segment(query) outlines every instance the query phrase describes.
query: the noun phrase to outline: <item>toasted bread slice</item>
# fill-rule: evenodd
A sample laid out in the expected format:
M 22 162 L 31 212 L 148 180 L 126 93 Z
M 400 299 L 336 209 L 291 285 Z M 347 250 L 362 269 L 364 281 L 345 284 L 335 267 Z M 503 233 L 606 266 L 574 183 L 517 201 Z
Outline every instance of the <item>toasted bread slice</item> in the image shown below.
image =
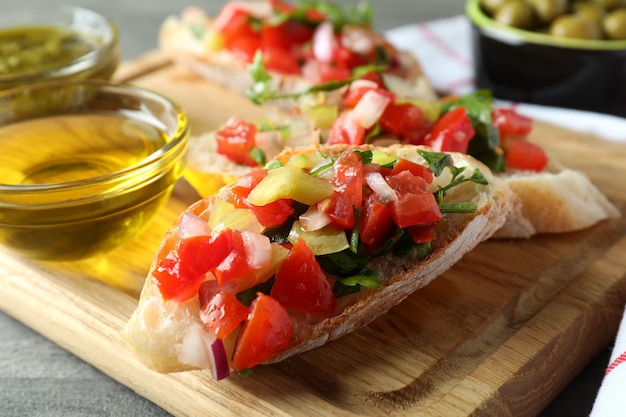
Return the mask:
M 493 237 L 504 238 L 524 238 L 537 234 L 570 232 L 585 229 L 605 220 L 620 217 L 621 213 L 591 181 L 584 173 L 563 166 L 553 159 L 542 172 L 518 171 L 511 171 L 499 175 L 520 198 L 523 206 L 514 215 L 510 216 L 503 228 L 496 233 Z
M 334 312 L 330 315 L 290 314 L 293 325 L 293 333 L 287 345 L 264 363 L 275 362 L 309 350 L 341 337 L 366 325 L 442 274 L 476 246 L 501 228 L 509 214 L 519 206 L 519 200 L 504 181 L 497 178 L 480 162 L 466 155 L 453 153 L 452 157 L 456 167 L 467 167 L 464 172 L 471 173 L 476 169 L 480 170 L 487 181 L 487 185 L 465 182 L 451 189 L 445 198 L 445 202 L 466 202 L 475 203 L 475 212 L 449 214 L 438 225 L 431 252 L 424 259 L 413 253 L 401 258 L 388 254 L 377 257 L 369 262 L 368 267 L 376 271 L 380 285 L 379 289 L 362 288 L 359 292 L 339 298 Z M 180 241 L 178 227 L 185 213 L 208 220 L 216 200 L 233 201 L 232 187 L 224 187 L 217 193 L 190 206 L 168 232 L 156 254 L 155 259 L 146 280 L 137 308 L 124 329 L 123 336 L 136 356 L 149 367 L 161 372 L 181 371 L 192 368 L 181 361 L 179 356 L 187 328 L 203 324 L 200 317 L 198 295 L 182 303 L 174 300 L 165 301 L 153 274 L 159 263 Z M 327 155 L 339 155 L 342 151 L 358 149 L 345 145 L 287 148 L 276 159 L 285 162 L 298 153 L 311 155 L 321 151 Z M 396 145 L 384 148 L 364 146 L 358 150 L 377 150 L 424 165 L 425 161 L 416 150 L 425 148 L 408 145 Z M 450 181 L 451 171 L 447 170 L 431 184 L 431 190 Z
M 212 29 L 217 24 L 216 19 L 209 16 L 201 9 L 194 7 L 189 7 L 182 12 L 180 16 L 171 16 L 163 22 L 159 36 L 159 48 L 177 64 L 210 81 L 223 86 L 231 91 L 242 94 L 254 83 L 247 69 L 248 64 L 246 60 L 222 47 L 215 45 L 215 34 Z M 385 72 L 384 76 L 390 89 L 408 98 L 417 98 L 427 100 L 435 100 L 437 95 L 425 76 L 415 56 L 406 51 L 397 51 L 397 67 L 391 72 Z M 284 94 L 298 93 L 320 82 L 320 80 L 305 76 L 305 71 L 298 75 L 288 74 L 271 71 L 273 86 L 272 90 Z M 246 8 L 253 14 L 261 19 L 271 15 L 272 10 L 268 2 L 258 1 L 256 2 L 236 2 L 237 6 Z M 282 100 L 273 104 L 286 110 L 294 107 L 295 103 L 291 100 Z M 382 39 L 382 35 L 370 31 L 371 36 Z M 339 95 L 339 90 L 333 93 Z

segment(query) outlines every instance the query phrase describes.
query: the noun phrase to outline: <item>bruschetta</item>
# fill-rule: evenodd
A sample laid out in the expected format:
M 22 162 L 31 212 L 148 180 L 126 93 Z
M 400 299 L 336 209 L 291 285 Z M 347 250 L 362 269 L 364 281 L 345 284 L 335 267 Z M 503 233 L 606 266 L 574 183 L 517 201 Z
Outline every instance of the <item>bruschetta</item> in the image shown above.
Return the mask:
M 263 168 L 253 168 L 231 185 L 189 207 L 172 226 L 157 251 L 135 311 L 122 333 L 135 355 L 149 367 L 162 373 L 210 367 L 216 379 L 299 354 L 337 339 L 364 326 L 449 269 L 469 251 L 500 229 L 519 202 L 515 194 L 482 163 L 464 154 L 435 152 L 425 147 L 401 144 L 387 147 L 334 145 L 286 149 Z
M 411 53 L 397 49 L 372 27 L 372 9 L 365 3 L 345 9 L 331 2 L 302 2 L 294 4 L 280 0 L 264 1 L 235 1 L 227 3 L 217 16 L 211 17 L 199 7 L 190 7 L 181 12 L 180 16 L 169 16 L 162 25 L 159 36 L 160 49 L 175 62 L 206 79 L 243 94 L 254 84 L 247 69 L 257 53 L 261 53 L 267 69 L 271 74 L 274 88 L 283 93 L 292 93 L 320 83 L 346 79 L 352 76 L 355 69 L 365 66 L 379 67 L 390 85 L 409 96 L 434 99 L 436 95 L 423 73 L 416 59 Z

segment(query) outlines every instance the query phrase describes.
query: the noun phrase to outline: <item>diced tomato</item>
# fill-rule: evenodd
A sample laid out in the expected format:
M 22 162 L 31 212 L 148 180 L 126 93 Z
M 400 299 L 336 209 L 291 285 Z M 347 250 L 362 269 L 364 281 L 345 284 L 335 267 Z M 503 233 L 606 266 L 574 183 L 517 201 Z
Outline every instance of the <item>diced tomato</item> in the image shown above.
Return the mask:
M 511 136 L 526 136 L 531 132 L 533 120 L 518 113 L 512 108 L 495 108 L 492 113 L 492 123 L 498 128 L 501 138 L 505 138 Z
M 241 329 L 235 348 L 232 365 L 235 370 L 240 371 L 251 368 L 271 358 L 287 345 L 293 332 L 293 325 L 287 313 L 278 301 L 270 296 L 259 293 L 251 305 L 249 314 Z
M 284 74 L 293 74 L 295 75 L 300 74 L 300 66 L 294 54 L 286 49 L 278 47 L 263 47 L 263 56 L 264 64 L 267 70 Z
M 346 195 L 351 197 L 351 203 L 355 208 L 359 208 L 362 203 L 362 188 L 364 183 L 363 166 L 360 156 L 356 153 L 351 151 L 347 151 L 341 153 L 335 162 L 333 168 L 333 175 L 331 182 L 335 189 L 335 192 Z
M 253 124 L 232 116 L 227 122 L 225 127 L 216 132 L 217 152 L 225 156 L 232 161 L 243 165 L 252 166 L 257 166 L 258 164 L 250 155 L 252 149 L 255 145 L 255 136 L 257 132 L 257 127 Z
M 224 41 L 225 47 L 230 51 L 236 53 L 241 53 L 247 62 L 251 62 L 255 52 L 261 46 L 261 39 L 259 34 L 253 27 L 251 23 L 252 17 L 248 11 L 242 8 L 235 8 L 224 11 L 224 16 L 220 16 L 220 33 Z
M 253 270 L 248 264 L 246 251 L 241 234 L 236 232 L 230 231 L 230 228 L 221 233 L 226 233 L 230 232 L 230 245 L 227 247 L 228 253 L 215 268 L 214 271 L 218 284 L 223 285 L 234 280 L 245 276 Z
M 329 132 L 327 141 L 327 145 L 342 144 L 360 145 L 364 144 L 365 130 L 349 112 L 340 115 L 334 123 Z
M 436 121 L 434 125 L 430 130 L 425 139 L 424 144 L 437 151 L 446 152 L 456 152 L 467 153 L 470 140 L 474 137 L 475 131 L 464 107 L 456 107 L 446 113 Z
M 261 29 L 262 49 L 271 48 L 279 48 L 290 53 L 297 52 L 293 49 L 311 40 L 314 32 L 312 27 L 300 21 L 292 20 L 287 20 L 277 25 L 268 22 L 264 22 Z
M 158 264 L 152 274 L 163 298 L 166 301 L 172 299 L 179 301 L 185 301 L 191 298 L 196 294 L 199 287 L 204 279 L 202 275 L 187 275 L 179 273 L 179 269 L 180 263 L 175 251 L 171 251 L 167 257 L 158 261 Z
M 363 207 L 359 231 L 361 241 L 367 245 L 376 248 L 380 247 L 388 237 L 393 228 L 394 221 L 391 215 L 391 210 L 390 206 L 382 203 L 379 196 L 375 193 L 371 193 L 366 198 Z
M 350 68 L 342 65 L 337 65 L 337 63 L 325 63 L 319 62 L 318 70 L 319 72 L 320 83 L 325 83 L 325 82 L 346 80 L 349 79 L 352 75 Z
M 181 240 L 177 248 L 180 265 L 179 272 L 188 276 L 203 275 L 219 265 L 228 254 L 230 250 L 229 249 L 232 244 L 232 240 L 233 232 L 229 228 L 217 234 L 210 236 L 196 236 Z
M 544 169 L 548 161 L 548 157 L 544 149 L 534 143 L 523 140 L 512 140 L 506 151 L 505 160 L 506 167 L 515 169 L 539 172 Z
M 234 195 L 234 204 L 235 208 L 243 208 L 248 207 L 245 201 L 246 198 L 254 187 L 267 175 L 267 171 L 261 167 L 257 167 L 252 169 L 238 178 L 232 188 L 232 191 Z
M 228 50 L 234 54 L 239 56 L 241 60 L 242 60 L 248 63 L 252 62 L 257 51 L 261 46 L 260 38 L 257 36 L 243 36 L 241 37 L 235 38 L 230 41 L 227 46 Z
M 153 273 L 164 299 L 174 299 L 180 301 L 185 301 L 196 294 L 200 285 L 205 279 L 206 274 L 221 263 L 223 258 L 228 255 L 231 244 L 232 231 L 227 230 L 214 236 L 196 236 L 181 240 L 175 252 L 170 253 L 165 259 L 161 260 Z
M 351 70 L 357 67 L 362 66 L 367 64 L 368 62 L 366 58 L 347 48 L 341 45 L 340 39 L 337 39 L 337 47 L 333 51 L 332 58 L 334 63 L 337 67 L 344 68 Z
M 421 177 L 417 176 L 408 171 L 403 171 L 397 174 L 387 177 L 388 184 L 397 192 L 398 200 L 389 203 L 394 221 L 398 227 L 402 228 L 427 223 L 437 222 L 443 219 L 443 217 L 433 194 L 429 191 L 427 182 Z
M 263 206 L 255 206 L 249 203 L 247 206 L 255 215 L 257 219 L 264 227 L 269 228 L 278 226 L 282 224 L 294 213 L 293 200 L 285 199 L 280 199 Z
M 212 330 L 219 339 L 224 339 L 242 322 L 246 319 L 249 313 L 249 309 L 243 304 L 237 300 L 236 296 L 228 292 L 220 291 L 213 296 L 205 306 L 203 306 L 200 312 L 200 318 L 207 327 Z
M 403 158 L 399 158 L 395 164 L 391 173 L 392 176 L 406 170 L 410 172 L 414 175 L 421 177 L 428 183 L 432 183 L 433 179 L 433 174 L 428 168 L 424 166 Z
M 431 123 L 427 118 L 419 107 L 409 103 L 403 103 L 399 104 L 393 103 L 386 108 L 379 121 L 381 130 L 399 136 L 407 142 L 411 144 L 422 144 L 425 136 L 428 133 Z
M 408 227 L 407 230 L 412 237 L 415 244 L 419 244 L 432 242 L 436 237 L 435 230 L 437 226 L 437 223 L 431 223 L 429 224 L 424 224 L 413 226 Z
M 355 209 L 357 209 L 362 205 L 364 180 L 363 165 L 359 155 L 353 152 L 348 151 L 340 154 L 335 163 L 333 168 L 334 172 L 331 181 L 334 187 L 334 191 L 329 201 L 324 203 L 321 208 L 329 217 L 334 225 L 346 229 L 350 229 L 354 228 L 355 222 Z
M 296 242 L 286 259 L 281 265 L 275 276 L 275 281 L 270 294 L 285 307 L 308 312 L 318 312 L 329 313 L 333 312 L 336 306 L 336 300 L 333 294 L 331 286 L 326 276 L 311 250 L 301 237 Z

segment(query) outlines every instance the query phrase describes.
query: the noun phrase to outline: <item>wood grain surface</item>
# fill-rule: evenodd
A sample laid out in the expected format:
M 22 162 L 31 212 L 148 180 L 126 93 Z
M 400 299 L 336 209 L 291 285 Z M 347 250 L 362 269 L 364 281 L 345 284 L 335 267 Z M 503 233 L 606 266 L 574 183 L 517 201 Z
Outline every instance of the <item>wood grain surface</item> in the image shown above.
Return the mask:
M 118 334 L 137 303 L 137 295 L 157 244 L 172 220 L 197 197 L 183 181 L 177 187 L 172 198 L 149 229 L 135 241 L 101 258 L 75 264 L 47 264 L 30 262 L 0 251 L 0 309 L 175 415 L 284 416 L 288 415 L 383 416 L 536 416 L 592 358 L 614 339 L 626 299 L 626 194 L 622 180 L 626 174 L 626 146 L 537 122 L 532 138 L 565 164 L 584 171 L 619 208 L 624 216 L 576 233 L 540 236 L 526 240 L 492 240 L 483 243 L 445 274 L 365 328 L 328 345 L 275 365 L 259 367 L 250 375 L 215 383 L 207 371 L 164 375 L 148 370 L 132 357 Z M 180 103 L 188 112 L 194 133 L 217 127 L 230 116 L 255 117 L 262 113 L 245 100 L 174 68 L 157 55 L 123 66 L 117 78 L 160 92 Z

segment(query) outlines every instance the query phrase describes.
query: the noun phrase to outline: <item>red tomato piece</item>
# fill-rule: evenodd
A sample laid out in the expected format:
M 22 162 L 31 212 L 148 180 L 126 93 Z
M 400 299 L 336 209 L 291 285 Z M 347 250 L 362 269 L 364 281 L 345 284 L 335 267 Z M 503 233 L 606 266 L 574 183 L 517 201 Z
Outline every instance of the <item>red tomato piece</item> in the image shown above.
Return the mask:
M 417 106 L 409 103 L 403 103 L 399 104 L 393 103 L 386 108 L 379 121 L 381 129 L 385 132 L 400 136 L 404 140 L 411 144 L 422 144 L 424 139 L 431 125 L 431 123 L 424 114 L 422 110 Z
M 295 53 L 297 48 L 304 43 L 311 41 L 314 32 L 312 27 L 300 21 L 292 20 L 287 20 L 277 25 L 264 21 L 261 30 L 262 49 L 271 48 L 279 48 L 289 53 Z
M 436 151 L 447 152 L 456 152 L 467 153 L 470 140 L 474 137 L 475 131 L 464 107 L 458 107 L 449 111 L 437 120 L 425 138 L 424 144 L 430 147 Z
M 199 275 L 194 275 L 190 276 L 179 273 L 179 269 L 180 263 L 174 250 L 166 258 L 159 260 L 157 266 L 152 274 L 163 298 L 166 301 L 172 299 L 179 301 L 185 301 L 191 298 L 196 294 L 199 287 L 204 279 L 204 277 Z
M 218 285 L 223 285 L 236 279 L 248 275 L 252 270 L 248 263 L 246 252 L 242 237 L 240 233 L 230 231 L 230 228 L 221 233 L 227 233 L 228 230 L 231 233 L 230 244 L 227 248 L 228 253 L 214 269 L 214 273 L 216 277 Z
M 256 166 L 259 164 L 250 156 L 252 149 L 255 145 L 255 136 L 257 132 L 257 127 L 253 124 L 232 116 L 227 122 L 225 127 L 216 132 L 217 152 L 225 156 L 232 161 L 243 165 Z
M 391 213 L 391 209 L 389 205 L 383 204 L 379 197 L 376 193 L 371 193 L 366 198 L 363 207 L 360 226 L 359 225 L 360 238 L 363 243 L 371 247 L 376 248 L 380 247 L 386 240 L 393 229 L 394 223 Z
M 498 128 L 501 138 L 512 136 L 526 136 L 531 132 L 533 120 L 516 112 L 513 108 L 495 108 L 492 113 L 492 123 Z
M 506 167 L 509 168 L 539 172 L 544 169 L 548 161 L 548 157 L 544 149 L 536 144 L 523 140 L 513 140 L 506 151 L 505 162 Z
M 327 63 L 319 62 L 319 68 L 318 66 L 319 73 L 320 83 L 325 83 L 325 82 L 346 80 L 350 78 L 352 74 L 350 69 L 344 66 L 333 63 Z
M 328 135 L 327 144 L 331 145 L 338 144 L 343 144 L 360 145 L 364 144 L 365 130 L 358 122 L 355 118 L 351 117 L 351 113 L 343 113 L 336 120 L 330 130 Z
M 333 175 L 331 182 L 335 189 L 335 192 L 346 195 L 351 197 L 351 203 L 355 208 L 359 208 L 362 203 L 362 190 L 364 182 L 363 165 L 360 156 L 354 152 L 349 151 L 341 153 L 335 162 L 333 169 Z
M 437 222 L 443 219 L 443 218 L 435 198 L 432 193 L 428 190 L 428 185 L 422 177 L 416 176 L 408 171 L 403 171 L 397 174 L 387 177 L 388 184 L 397 192 L 398 199 L 389 203 L 391 210 L 392 216 L 397 226 L 401 228 L 427 223 Z
M 255 206 L 249 203 L 247 206 L 255 215 L 257 219 L 264 227 L 269 228 L 279 226 L 285 222 L 295 211 L 293 207 L 293 200 L 285 199 L 280 199 L 263 206 Z
M 228 255 L 231 244 L 232 236 L 232 231 L 228 229 L 213 236 L 196 236 L 181 240 L 177 248 L 180 265 L 179 269 L 181 274 L 190 275 L 203 275 L 219 265 L 223 258 Z
M 286 49 L 278 47 L 263 47 L 263 59 L 265 67 L 268 71 L 277 72 L 283 74 L 293 74 L 295 75 L 300 74 L 300 66 L 294 54 Z
M 232 191 L 234 195 L 234 206 L 237 208 L 246 208 L 248 206 L 245 200 L 253 188 L 267 175 L 267 171 L 260 167 L 257 167 L 252 169 L 238 178 L 232 188 Z
M 309 312 L 316 312 L 329 313 L 333 312 L 336 306 L 336 300 L 333 294 L 331 286 L 318 262 L 312 252 L 303 239 L 299 237 L 289 254 L 276 273 L 275 280 L 270 295 L 281 303 L 284 307 Z
M 415 244 L 419 244 L 432 242 L 436 237 L 435 230 L 437 226 L 437 223 L 432 223 L 428 224 L 424 224 L 408 227 L 407 230 L 412 237 Z
M 254 54 L 261 44 L 260 35 L 253 27 L 251 23 L 252 17 L 248 11 L 239 7 L 234 6 L 229 8 L 225 8 L 222 15 L 218 17 L 220 32 L 224 41 L 225 46 L 229 51 L 242 54 L 243 59 L 247 62 L 251 62 Z
M 271 358 L 287 345 L 293 332 L 293 325 L 287 313 L 278 301 L 270 296 L 258 293 L 250 308 L 250 312 L 241 329 L 235 348 L 232 365 L 235 370 L 240 371 L 251 368 Z
M 246 319 L 249 313 L 249 308 L 237 300 L 236 296 L 228 292 L 222 291 L 218 291 L 200 311 L 200 318 L 207 327 L 212 330 L 219 339 L 224 339 L 242 322 Z
M 391 175 L 394 175 L 406 170 L 410 172 L 414 175 L 421 177 L 428 183 L 432 183 L 433 179 L 433 174 L 428 168 L 424 166 L 403 158 L 399 158 L 393 168 Z
M 355 222 L 355 209 L 361 208 L 363 197 L 363 190 L 364 178 L 363 165 L 359 155 L 353 152 L 343 152 L 336 160 L 334 166 L 334 172 L 331 181 L 334 187 L 333 195 L 322 206 L 324 212 L 328 215 L 335 226 L 346 229 L 350 229 L 354 228 Z

